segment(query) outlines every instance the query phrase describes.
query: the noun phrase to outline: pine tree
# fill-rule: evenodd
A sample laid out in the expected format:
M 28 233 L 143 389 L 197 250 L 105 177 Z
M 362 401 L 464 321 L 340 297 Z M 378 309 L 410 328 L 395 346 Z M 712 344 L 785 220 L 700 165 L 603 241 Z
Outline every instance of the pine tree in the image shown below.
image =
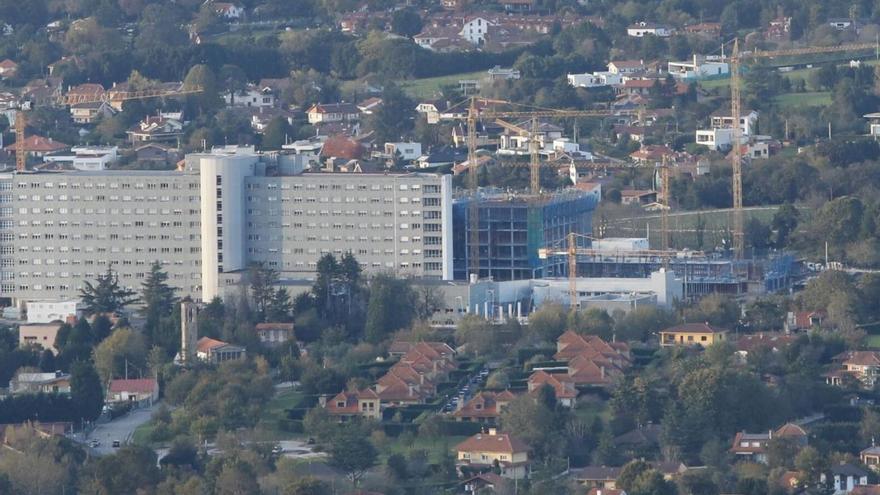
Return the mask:
M 177 331 L 174 318 L 177 299 L 175 295 L 175 289 L 167 283 L 168 274 L 161 269 L 161 265 L 157 260 L 152 265 L 145 281 L 142 285 L 141 300 L 144 305 L 140 312 L 146 318 L 145 333 L 148 337 L 151 344 L 159 345 L 169 351 L 176 347 L 177 339 L 176 335 Z
M 103 389 L 100 379 L 93 365 L 87 361 L 78 361 L 72 365 L 70 382 L 71 390 L 71 396 L 77 417 L 84 420 L 91 421 L 96 419 L 100 416 L 104 402 Z
M 107 270 L 104 274 L 98 276 L 96 283 L 84 281 L 85 287 L 79 291 L 84 307 L 84 312 L 88 315 L 100 313 L 113 313 L 122 310 L 127 306 L 136 302 L 137 298 L 134 291 L 119 285 L 118 275 L 113 270 L 109 264 Z

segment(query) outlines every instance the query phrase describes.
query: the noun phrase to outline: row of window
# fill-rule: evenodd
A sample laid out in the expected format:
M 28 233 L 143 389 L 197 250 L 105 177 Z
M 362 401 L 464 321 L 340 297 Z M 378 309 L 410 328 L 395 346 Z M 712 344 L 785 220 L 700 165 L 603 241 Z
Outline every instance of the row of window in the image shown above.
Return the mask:
M 342 197 L 307 197 L 269 196 L 265 197 L 257 196 L 248 196 L 247 201 L 252 203 L 255 202 L 272 202 L 315 203 L 349 203 L 392 204 L 395 202 L 393 197 L 384 196 L 378 197 L 354 197 L 350 196 Z M 422 197 L 400 197 L 397 201 L 402 204 L 406 204 L 411 203 L 415 204 L 422 203 Z M 432 200 L 430 206 L 440 206 L 440 198 L 425 198 L 425 201 Z
M 99 266 L 108 264 L 108 260 L 104 260 L 86 259 L 82 260 L 78 259 L 60 259 L 48 258 L 44 259 L 40 258 L 32 259 L 18 259 L 18 265 L 32 265 L 36 266 L 49 265 L 55 265 L 57 260 L 57 265 L 72 265 Z M 140 260 L 128 260 L 114 261 L 113 265 L 132 266 L 130 265 L 141 266 L 151 265 L 154 261 L 144 260 Z M 196 266 L 200 266 L 200 260 L 190 260 L 189 262 L 179 259 L 161 262 L 165 265 L 183 266 L 185 265 Z M 13 260 L 9 259 L 5 259 L 0 262 L 4 266 L 10 266 Z
M 292 184 L 284 183 L 267 183 L 265 189 L 270 190 L 280 189 L 283 190 L 350 190 L 370 190 L 374 191 L 385 190 L 394 190 L 394 184 L 374 184 L 370 185 L 362 184 L 327 184 L 323 183 L 315 184 L 312 183 L 308 184 L 296 183 Z M 422 184 L 399 184 L 398 189 L 402 191 L 423 189 Z M 434 185 L 425 185 L 423 190 L 427 193 L 440 193 L 440 186 Z M 259 182 L 251 182 L 247 184 L 247 189 L 252 190 L 261 190 L 263 184 Z
M 190 182 L 186 183 L 187 187 L 185 188 L 183 183 L 174 182 L 170 183 L 166 182 L 150 183 L 97 183 L 93 182 L 77 183 L 73 183 L 61 182 L 56 184 L 52 182 L 18 182 L 16 186 L 19 189 L 38 189 L 42 188 L 51 189 L 55 188 L 62 189 L 124 189 L 145 189 L 149 190 L 160 189 L 172 189 L 176 190 L 185 189 L 195 190 L 199 189 L 199 182 Z M 8 182 L 1 182 L 0 189 L 11 189 L 12 185 Z
M 58 201 L 71 201 L 75 202 L 84 201 L 88 202 L 103 201 L 111 201 L 136 202 L 140 203 L 149 202 L 177 202 L 186 201 L 192 203 L 200 203 L 200 196 L 189 196 L 185 197 L 175 196 L 135 196 L 125 195 L 121 196 L 115 195 L 88 195 L 84 196 L 76 195 L 46 195 L 36 195 L 20 194 L 18 197 L 19 201 L 43 201 L 47 202 Z

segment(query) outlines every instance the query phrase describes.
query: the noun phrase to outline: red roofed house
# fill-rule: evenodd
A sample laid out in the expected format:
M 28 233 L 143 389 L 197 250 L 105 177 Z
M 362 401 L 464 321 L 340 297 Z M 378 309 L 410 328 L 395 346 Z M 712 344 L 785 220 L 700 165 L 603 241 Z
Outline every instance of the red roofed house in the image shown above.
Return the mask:
M 573 382 L 569 379 L 568 375 L 560 374 L 551 374 L 541 370 L 534 372 L 529 378 L 527 383 L 529 395 L 536 396 L 544 385 L 549 385 L 553 390 L 558 403 L 569 408 L 574 407 L 578 393 Z
M 9 59 L 4 59 L 6 60 L 0 61 L 0 78 L 5 79 L 16 76 L 17 71 L 18 67 L 17 63 Z
M 359 416 L 376 419 L 381 419 L 381 415 L 380 400 L 377 394 L 371 389 L 363 389 L 365 390 L 352 392 L 344 391 L 339 393 L 325 404 L 325 409 L 331 415 L 337 417 L 341 421 L 345 421 Z
M 200 360 L 214 364 L 226 361 L 244 359 L 247 351 L 242 347 L 234 345 L 207 337 L 201 337 L 197 343 L 197 356 Z
M 789 439 L 798 447 L 806 446 L 808 439 L 807 434 L 803 428 L 793 423 L 787 423 L 774 431 L 771 430 L 765 433 L 759 433 L 755 434 L 743 432 L 738 432 L 735 436 L 730 452 L 736 455 L 737 459 L 744 459 L 756 462 L 767 463 L 767 447 L 770 441 L 775 438 L 784 438 Z
M 823 310 L 817 310 L 815 311 L 793 311 L 787 313 L 784 326 L 786 332 L 794 332 L 802 330 L 809 330 L 815 328 L 820 327 L 827 316 L 827 312 Z
M 880 351 L 849 351 L 835 357 L 835 360 L 842 361 L 843 368 L 830 373 L 826 375 L 826 382 L 833 385 L 843 385 L 843 375 L 849 375 L 859 380 L 866 389 L 873 389 L 880 375 Z
M 633 204 L 642 206 L 657 202 L 658 192 L 651 190 L 643 190 L 625 189 L 621 191 L 621 203 L 625 205 Z
M 217 15 L 225 19 L 230 20 L 239 19 L 244 13 L 244 8 L 228 2 L 213 2 L 209 0 L 206 4 L 212 4 Z
M 116 402 L 123 402 L 127 401 L 138 402 L 148 400 L 151 404 L 158 400 L 159 390 L 158 382 L 153 378 L 144 378 L 140 379 L 115 379 L 110 381 L 109 388 L 109 396 L 111 401 Z
M 321 156 L 327 159 L 357 160 L 363 157 L 367 150 L 360 142 L 351 138 L 340 135 L 330 137 L 325 141 L 321 151 Z
M 51 138 L 36 135 L 32 135 L 25 138 L 23 146 L 28 155 L 37 157 L 41 157 L 47 154 L 70 149 L 70 146 L 61 142 L 55 141 Z M 16 152 L 19 147 L 19 143 L 14 143 L 4 148 L 10 152 Z
M 93 83 L 85 83 L 75 86 L 69 87 L 66 96 L 68 103 L 77 103 L 89 101 L 95 101 L 103 97 L 105 93 L 105 89 L 101 84 Z
M 460 471 L 471 469 L 478 471 L 494 469 L 496 460 L 501 470 L 500 475 L 505 478 L 516 479 L 525 479 L 529 473 L 529 458 L 528 454 L 531 449 L 522 441 L 506 433 L 500 433 L 494 428 L 490 428 L 488 433 L 479 433 L 467 439 L 455 447 L 457 454 L 457 464 Z
M 502 392 L 497 392 L 481 391 L 455 411 L 452 415 L 459 421 L 471 421 L 495 424 L 499 420 L 504 408 L 516 397 L 512 392 L 506 390 Z

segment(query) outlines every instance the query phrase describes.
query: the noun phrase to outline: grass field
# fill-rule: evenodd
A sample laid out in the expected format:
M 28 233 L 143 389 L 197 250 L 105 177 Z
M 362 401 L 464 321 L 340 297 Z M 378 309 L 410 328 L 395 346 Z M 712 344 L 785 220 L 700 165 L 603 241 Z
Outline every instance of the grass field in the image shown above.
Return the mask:
M 423 450 L 427 452 L 430 462 L 440 462 L 443 455 L 449 452 L 459 443 L 468 438 L 464 436 L 451 436 L 439 438 L 409 437 L 410 442 L 406 439 L 406 435 L 401 437 L 389 438 L 389 444 L 381 449 L 381 456 L 383 461 L 392 454 L 398 453 L 406 456 L 411 452 L 417 450 Z
M 417 99 L 425 99 L 434 97 L 439 94 L 441 86 L 450 85 L 458 86 L 458 81 L 464 79 L 480 79 L 487 75 L 486 71 L 481 71 L 471 72 L 428 78 L 411 80 L 407 80 L 399 82 L 400 87 L 410 96 Z
M 279 427 L 279 421 L 286 418 L 286 410 L 297 407 L 303 401 L 303 393 L 292 389 L 279 392 L 266 406 L 263 410 L 262 415 L 258 423 L 257 428 L 261 431 L 261 436 L 265 435 L 264 440 L 274 440 L 289 439 L 296 435 L 282 431 Z
M 868 334 L 866 343 L 868 347 L 873 348 L 880 348 L 880 335 L 869 335 Z
M 154 427 L 151 420 L 137 427 L 132 434 L 131 442 L 134 444 L 148 446 L 152 444 L 150 440 L 152 433 Z
M 830 105 L 832 102 L 831 92 L 807 92 L 805 93 L 789 93 L 781 95 L 775 98 L 776 103 L 783 107 L 822 107 Z

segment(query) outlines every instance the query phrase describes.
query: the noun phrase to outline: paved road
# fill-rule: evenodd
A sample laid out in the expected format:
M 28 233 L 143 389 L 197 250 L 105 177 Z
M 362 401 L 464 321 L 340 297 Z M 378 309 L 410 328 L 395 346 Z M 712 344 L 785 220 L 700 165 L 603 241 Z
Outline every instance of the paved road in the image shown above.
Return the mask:
M 150 420 L 152 412 L 159 406 L 155 403 L 152 407 L 137 409 L 123 416 L 106 423 L 97 426 L 88 437 L 87 442 L 93 440 L 98 440 L 101 444 L 92 451 L 98 455 L 106 455 L 114 452 L 115 450 L 112 446 L 113 440 L 118 440 L 123 444 L 129 442 L 133 433 L 136 428 Z

